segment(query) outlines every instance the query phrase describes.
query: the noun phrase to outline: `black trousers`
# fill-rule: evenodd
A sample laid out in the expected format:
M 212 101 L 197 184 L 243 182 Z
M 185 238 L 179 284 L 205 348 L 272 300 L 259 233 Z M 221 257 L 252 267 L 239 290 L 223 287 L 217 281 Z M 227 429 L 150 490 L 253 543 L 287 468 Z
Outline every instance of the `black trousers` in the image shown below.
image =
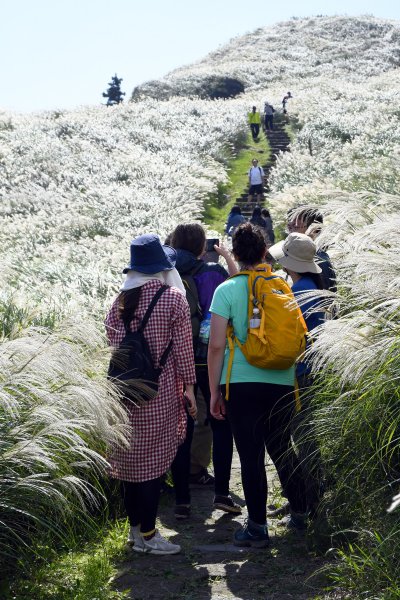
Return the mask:
M 316 438 L 313 420 L 313 413 L 310 394 L 310 389 L 313 382 L 310 376 L 305 374 L 297 378 L 301 404 L 301 408 L 292 421 L 292 425 L 291 432 L 302 471 L 306 489 L 307 508 L 312 514 L 316 510 L 323 494 L 324 480 L 321 456 L 319 447 Z
M 152 531 L 155 527 L 160 494 L 161 478 L 154 479 L 143 482 L 133 482 L 121 481 L 121 492 L 126 512 L 131 526 L 135 526 L 140 525 L 140 529 L 142 533 L 146 533 Z
M 265 448 L 271 458 L 277 470 L 283 490 L 295 512 L 304 513 L 306 509 L 305 487 L 299 462 L 291 442 L 290 426 L 294 411 L 293 387 L 262 383 L 234 383 L 230 385 L 229 399 L 226 403 L 228 415 L 237 449 L 240 457 L 242 482 L 249 517 L 254 523 L 265 524 L 266 520 L 267 486 L 265 463 Z M 225 385 L 221 389 L 225 394 Z
M 252 131 L 252 136 L 254 139 L 258 137 L 260 128 L 260 125 L 256 123 L 252 123 L 251 125 L 250 123 L 251 133 Z
M 174 485 L 176 504 L 190 504 L 191 499 L 189 485 L 190 466 L 191 454 L 191 445 L 193 437 L 194 425 L 194 419 L 189 415 L 187 415 L 187 428 L 186 437 L 183 443 L 178 448 L 177 453 L 171 465 L 171 472 Z
M 210 393 L 207 367 L 197 367 L 196 372 L 197 386 L 200 388 L 207 406 L 207 415 L 213 434 L 213 441 L 212 456 L 215 480 L 215 494 L 226 496 L 229 494 L 229 487 L 233 450 L 233 437 L 229 420 L 220 421 L 211 416 L 210 411 Z M 187 435 L 185 441 L 179 448 L 171 467 L 175 490 L 177 504 L 190 504 L 189 480 L 190 466 L 190 450 L 193 434 L 193 420 L 188 415 L 188 426 Z
M 265 125 L 266 129 L 268 129 L 273 130 L 273 115 L 265 115 Z

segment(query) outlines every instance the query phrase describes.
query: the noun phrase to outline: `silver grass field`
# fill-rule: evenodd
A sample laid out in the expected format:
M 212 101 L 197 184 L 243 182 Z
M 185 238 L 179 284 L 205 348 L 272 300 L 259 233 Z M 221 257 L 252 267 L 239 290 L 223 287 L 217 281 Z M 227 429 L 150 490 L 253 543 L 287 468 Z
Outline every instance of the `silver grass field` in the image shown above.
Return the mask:
M 152 86 L 142 86 L 140 100 L 113 108 L 91 107 L 26 115 L 0 113 L 0 311 L 2 319 L 0 354 L 0 552 L 6 565 L 43 530 L 62 536 L 67 532 L 66 520 L 80 520 L 101 501 L 107 445 L 124 442 L 127 433 L 123 409 L 105 378 L 108 354 L 101 327 L 105 312 L 118 288 L 132 236 L 152 230 L 163 238 L 180 222 L 201 221 L 204 200 L 230 177 L 226 166 L 247 133 L 246 111 L 268 99 L 278 110 L 284 93 L 291 89 L 290 118 L 291 151 L 279 156 L 271 176 L 270 210 L 275 223 L 283 229 L 287 210 L 303 204 L 319 207 L 324 215 L 324 229 L 317 243 L 328 247 L 338 276 L 338 293 L 326 301 L 334 302 L 337 318 L 327 321 L 317 333 L 311 355 L 315 377 L 311 415 L 328 483 L 320 518 L 314 525 L 314 543 L 330 556 L 328 570 L 334 584 L 357 597 L 391 600 L 400 596 L 397 568 L 400 558 L 400 440 L 400 194 L 400 128 L 399 91 L 400 24 L 371 17 L 317 17 L 313 19 L 295 19 L 239 37 L 196 64 L 176 70 Z M 214 75 L 236 77 L 245 83 L 247 93 L 235 99 L 211 101 L 190 97 L 190 90 L 198 80 Z M 167 85 L 170 93 L 156 101 L 149 92 Z

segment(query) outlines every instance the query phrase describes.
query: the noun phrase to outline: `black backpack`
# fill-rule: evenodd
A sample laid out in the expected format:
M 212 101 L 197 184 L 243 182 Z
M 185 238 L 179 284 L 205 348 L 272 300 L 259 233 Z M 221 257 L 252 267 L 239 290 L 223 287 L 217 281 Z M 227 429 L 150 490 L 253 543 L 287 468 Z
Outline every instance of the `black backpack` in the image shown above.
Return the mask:
M 158 300 L 169 286 L 163 285 L 158 289 L 151 302 L 137 330 L 133 332 L 125 325 L 126 333 L 118 348 L 113 349 L 108 371 L 108 378 L 112 380 L 121 390 L 125 399 L 131 400 L 136 403 L 138 392 L 130 389 L 129 384 L 130 380 L 142 380 L 153 392 L 157 392 L 158 388 L 158 380 L 165 365 L 172 346 L 172 340 L 170 341 L 159 362 L 159 366 L 155 368 L 149 345 L 144 335 L 144 330 L 151 314 Z M 142 399 L 150 400 L 155 394 L 147 393 L 142 393 Z
M 197 287 L 193 276 L 202 269 L 204 265 L 201 263 L 195 266 L 189 273 L 180 275 L 186 291 L 186 298 L 188 302 L 190 310 L 192 330 L 194 355 L 196 365 L 203 365 L 207 364 L 207 355 L 208 343 L 205 347 L 199 340 L 200 326 L 204 316 L 200 305 Z
M 181 274 L 181 278 L 185 288 L 187 301 L 189 305 L 190 311 L 192 330 L 192 334 L 195 347 L 200 331 L 200 324 L 203 318 L 202 311 L 200 306 L 198 292 L 194 277 L 197 272 L 203 268 L 203 264 L 197 264 L 191 271 L 185 274 Z

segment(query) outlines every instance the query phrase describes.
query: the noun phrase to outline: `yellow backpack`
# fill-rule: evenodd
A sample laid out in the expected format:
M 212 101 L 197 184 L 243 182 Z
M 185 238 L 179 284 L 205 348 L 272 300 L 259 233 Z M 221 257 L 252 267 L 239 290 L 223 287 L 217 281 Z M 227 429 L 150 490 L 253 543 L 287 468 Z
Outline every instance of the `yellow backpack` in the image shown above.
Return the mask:
M 226 398 L 229 399 L 229 384 L 234 355 L 235 343 L 241 350 L 249 363 L 260 368 L 284 370 L 290 368 L 304 351 L 306 346 L 307 327 L 301 311 L 288 284 L 281 277 L 272 274 L 270 264 L 261 264 L 251 271 L 242 271 L 231 277 L 248 276 L 248 318 L 250 323 L 254 308 L 259 310 L 260 326 L 254 329 L 249 326 L 246 341 L 242 344 L 235 335 L 232 325 L 228 324 L 227 337 L 230 352 L 227 372 L 226 391 Z

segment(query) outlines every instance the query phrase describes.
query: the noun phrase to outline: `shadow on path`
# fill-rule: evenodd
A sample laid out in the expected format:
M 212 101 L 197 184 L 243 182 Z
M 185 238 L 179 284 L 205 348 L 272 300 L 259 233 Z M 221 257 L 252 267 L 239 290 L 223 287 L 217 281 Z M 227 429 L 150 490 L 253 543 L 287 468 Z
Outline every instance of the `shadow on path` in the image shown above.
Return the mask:
M 233 533 L 243 522 L 246 514 L 232 517 L 212 508 L 213 492 L 210 488 L 192 490 L 192 514 L 189 520 L 177 521 L 173 516 L 174 496 L 163 496 L 159 516 L 159 527 L 163 535 L 182 546 L 182 553 L 172 556 L 160 556 L 136 554 L 127 548 L 126 559 L 120 566 L 114 587 L 120 591 L 128 590 L 127 598 L 134 600 L 274 600 L 321 600 L 334 597 L 323 594 L 323 576 L 311 577 L 325 562 L 308 551 L 304 535 L 288 532 L 270 522 L 271 547 L 267 549 L 256 549 L 236 548 L 231 542 Z M 241 490 L 239 465 L 236 457 L 232 472 L 232 492 L 243 506 Z

